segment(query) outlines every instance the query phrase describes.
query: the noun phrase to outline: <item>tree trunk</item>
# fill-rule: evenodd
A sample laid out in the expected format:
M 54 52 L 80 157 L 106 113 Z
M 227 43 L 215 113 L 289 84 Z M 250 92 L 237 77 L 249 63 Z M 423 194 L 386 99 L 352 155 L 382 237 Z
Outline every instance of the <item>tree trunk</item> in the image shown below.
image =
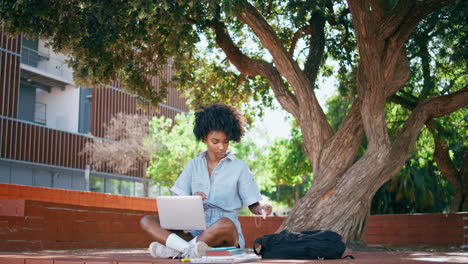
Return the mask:
M 457 170 L 456 179 L 459 184 L 456 190 L 455 196 L 451 206 L 451 212 L 464 212 L 468 211 L 468 152 L 465 152 L 463 162 L 459 170 Z
M 466 152 L 465 151 L 464 161 L 461 167 L 460 172 L 461 177 L 463 186 L 464 187 L 463 192 L 463 198 L 461 202 L 461 210 L 459 211 L 468 212 L 468 153 Z
M 466 192 L 463 196 L 463 199 L 461 205 L 461 209 L 460 211 L 464 212 L 468 212 L 468 195 Z
M 465 152 L 463 161 L 460 168 L 456 167 L 450 156 L 448 145 L 446 141 L 440 136 L 444 132 L 444 127 L 435 124 L 435 122 L 431 119 L 426 122 L 426 127 L 431 131 L 434 141 L 434 160 L 442 173 L 454 188 L 455 192 L 450 208 L 450 212 L 454 213 L 463 210 L 463 205 L 466 199 L 466 195 L 468 192 L 468 153 Z
M 340 175 L 334 183 L 330 185 L 329 176 L 339 169 L 325 170 L 327 175 L 315 175 L 314 185 L 298 203 L 294 207 L 291 211 L 289 217 L 284 221 L 279 230 L 287 229 L 297 231 L 319 229 L 325 229 L 337 232 L 343 236 L 344 241 L 356 240 L 360 239 L 366 225 L 371 203 L 372 197 L 388 176 L 382 173 L 385 167 L 383 162 L 376 159 L 377 155 L 373 154 L 369 154 L 364 156 L 344 173 Z M 335 151 L 335 160 L 345 160 L 344 154 Z
M 295 184 L 294 199 L 294 201 L 296 204 L 299 199 L 299 184 Z

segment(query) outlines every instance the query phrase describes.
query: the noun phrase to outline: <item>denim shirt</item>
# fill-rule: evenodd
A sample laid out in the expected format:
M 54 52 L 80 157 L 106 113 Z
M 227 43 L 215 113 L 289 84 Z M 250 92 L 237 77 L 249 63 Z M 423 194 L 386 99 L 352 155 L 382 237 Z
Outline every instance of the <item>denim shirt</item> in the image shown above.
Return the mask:
M 208 198 L 204 203 L 204 207 L 206 224 L 209 227 L 221 218 L 226 217 L 232 220 L 236 227 L 238 232 L 238 243 L 242 249 L 245 245 L 245 240 L 242 233 L 242 229 L 238 217 L 238 213 L 243 206 L 248 206 L 261 200 L 262 198 L 257 185 L 246 163 L 238 159 L 231 153 L 227 153 L 227 156 L 221 160 L 213 171 L 211 177 L 209 177 L 206 157 L 207 153 L 206 151 L 199 154 L 187 164 L 184 170 L 176 181 L 171 191 L 177 195 L 192 195 L 197 192 L 202 192 L 206 194 Z M 201 234 L 202 230 L 192 230 L 191 232 L 194 237 Z
M 206 157 L 207 151 L 200 153 L 186 165 L 184 170 L 176 181 L 171 191 L 177 195 L 191 195 L 197 192 L 202 192 L 206 194 L 208 198 L 204 203 L 204 208 L 215 207 L 230 212 L 239 212 L 242 206 L 248 206 L 261 200 L 262 198 L 257 185 L 250 170 L 245 162 L 236 158 L 234 154 L 228 152 L 226 157 L 221 160 L 213 171 L 211 177 L 209 177 Z

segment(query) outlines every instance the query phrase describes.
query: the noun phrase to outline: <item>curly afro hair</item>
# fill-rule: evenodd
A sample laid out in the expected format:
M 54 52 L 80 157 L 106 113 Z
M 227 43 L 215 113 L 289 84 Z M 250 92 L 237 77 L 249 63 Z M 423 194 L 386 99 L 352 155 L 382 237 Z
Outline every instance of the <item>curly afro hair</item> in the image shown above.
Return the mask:
M 227 136 L 229 141 L 239 142 L 245 133 L 245 119 L 236 108 L 222 104 L 216 103 L 201 107 L 199 109 L 195 114 L 195 123 L 193 131 L 197 140 L 203 141 L 208 134 L 213 131 L 223 131 Z

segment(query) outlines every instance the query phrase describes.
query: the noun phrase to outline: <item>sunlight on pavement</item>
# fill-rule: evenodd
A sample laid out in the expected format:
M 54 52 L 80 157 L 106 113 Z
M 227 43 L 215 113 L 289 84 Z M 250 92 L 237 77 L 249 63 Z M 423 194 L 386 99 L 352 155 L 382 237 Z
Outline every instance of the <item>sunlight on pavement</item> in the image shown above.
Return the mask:
M 411 254 L 409 258 L 407 258 L 408 260 L 419 261 L 431 262 L 438 263 L 468 263 L 468 253 L 462 252 L 456 252 L 444 253 L 438 252 L 440 253 L 415 253 Z

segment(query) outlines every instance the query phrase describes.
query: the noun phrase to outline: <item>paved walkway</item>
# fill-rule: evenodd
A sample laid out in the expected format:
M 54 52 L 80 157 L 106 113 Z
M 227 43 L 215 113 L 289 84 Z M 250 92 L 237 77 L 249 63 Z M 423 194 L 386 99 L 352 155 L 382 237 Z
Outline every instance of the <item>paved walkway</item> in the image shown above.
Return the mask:
M 102 250 L 94 249 L 88 250 L 71 250 L 49 251 L 27 252 L 0 252 L 0 264 L 136 264 L 179 263 L 179 260 L 159 259 L 155 259 L 150 257 L 146 250 L 142 249 L 104 249 Z M 303 260 L 261 260 L 254 263 L 258 264 L 267 263 L 308 263 L 312 264 L 329 263 L 348 263 L 352 264 L 365 263 L 381 263 L 385 264 L 404 263 L 412 264 L 435 263 L 468 263 L 468 252 L 423 252 L 409 251 L 387 252 L 374 252 L 348 251 L 344 254 L 352 254 L 356 259 L 301 261 Z

